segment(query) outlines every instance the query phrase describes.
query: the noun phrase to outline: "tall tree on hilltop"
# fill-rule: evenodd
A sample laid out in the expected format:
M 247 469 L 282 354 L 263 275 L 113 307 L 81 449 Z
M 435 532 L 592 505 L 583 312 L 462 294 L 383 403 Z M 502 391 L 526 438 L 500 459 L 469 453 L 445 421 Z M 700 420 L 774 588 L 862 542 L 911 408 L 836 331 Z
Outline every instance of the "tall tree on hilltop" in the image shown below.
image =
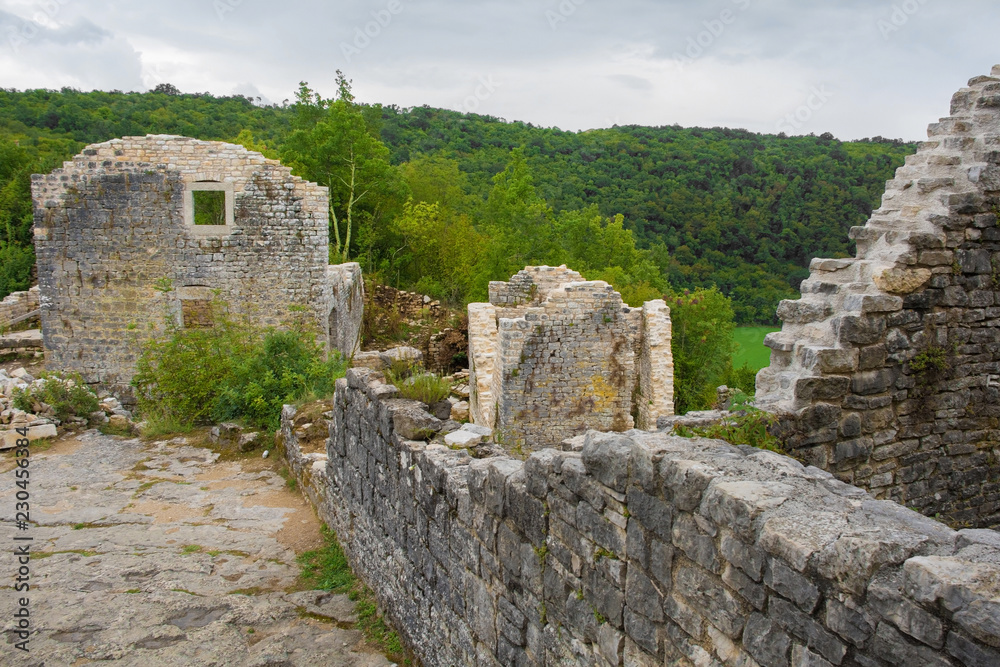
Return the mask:
M 338 69 L 337 74 L 338 93 L 336 98 L 324 99 L 304 82 L 300 83 L 295 106 L 294 129 L 282 149 L 282 160 L 291 166 L 295 174 L 329 187 L 329 206 L 332 237 L 331 260 L 345 262 L 351 257 L 352 235 L 359 226 L 370 226 L 369 238 L 377 237 L 388 221 L 395 217 L 406 198 L 406 186 L 395 167 L 390 164 L 389 153 L 361 108 L 355 104 L 350 82 Z
M 514 149 L 505 170 L 493 176 L 493 184 L 486 202 L 480 227 L 489 240 L 474 270 L 474 298 L 485 300 L 490 280 L 507 280 L 514 273 L 528 265 L 557 263 L 563 255 L 555 234 L 553 210 L 536 191 L 531 170 L 526 161 L 522 149 Z

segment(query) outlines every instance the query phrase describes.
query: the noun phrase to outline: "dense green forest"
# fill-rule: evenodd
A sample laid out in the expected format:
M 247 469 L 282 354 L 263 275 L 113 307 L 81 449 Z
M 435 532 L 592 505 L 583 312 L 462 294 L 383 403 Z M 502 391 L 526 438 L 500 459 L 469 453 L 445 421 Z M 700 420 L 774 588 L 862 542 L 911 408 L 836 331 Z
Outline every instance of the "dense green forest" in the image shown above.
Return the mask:
M 625 127 L 575 132 L 426 107 L 407 109 L 357 104 L 344 77 L 334 98 L 325 99 L 303 84 L 292 102 L 261 107 L 248 98 L 181 93 L 167 83 L 148 93 L 0 90 L 0 297 L 29 285 L 32 264 L 30 174 L 52 169 L 88 144 L 121 136 L 163 133 L 237 142 L 283 160 L 301 175 L 331 187 L 331 259 L 353 258 L 386 282 L 458 303 L 484 298 L 489 280 L 504 279 L 527 263 L 567 263 L 589 277 L 609 280 L 633 303 L 659 295 L 715 286 L 730 299 L 737 323 L 773 323 L 777 301 L 794 297 L 812 256 L 843 257 L 853 252 L 846 230 L 864 222 L 878 203 L 886 181 L 915 146 L 897 141 L 840 142 L 831 136 L 783 137 L 722 128 Z

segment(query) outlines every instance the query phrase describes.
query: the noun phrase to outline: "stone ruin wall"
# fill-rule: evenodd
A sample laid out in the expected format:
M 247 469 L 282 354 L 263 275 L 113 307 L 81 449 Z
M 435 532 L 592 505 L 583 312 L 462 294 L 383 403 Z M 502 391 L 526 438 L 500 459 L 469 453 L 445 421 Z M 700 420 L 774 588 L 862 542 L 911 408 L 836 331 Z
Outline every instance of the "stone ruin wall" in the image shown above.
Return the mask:
M 0 302 L 0 326 L 6 326 L 14 320 L 24 316 L 39 308 L 39 288 L 36 286 L 26 291 L 15 292 L 11 293 Z
M 439 302 L 426 295 L 397 289 L 388 285 L 377 283 L 374 287 L 372 302 L 383 308 L 390 309 L 405 319 L 420 319 L 425 317 L 436 320 L 444 318 L 446 314 L 444 309 Z
M 951 116 L 929 126 L 929 138 L 888 183 L 882 204 L 865 226 L 850 231 L 858 246 L 856 259 L 814 259 L 800 300 L 782 302 L 777 313 L 784 322 L 782 331 L 768 336 L 772 364 L 757 375 L 757 405 L 783 416 L 782 433 L 790 453 L 876 495 L 963 526 L 1000 527 L 1000 158 L 1000 66 L 996 66 L 992 75 L 975 78 L 952 98 Z
M 611 286 L 602 281 L 587 281 L 578 273 L 562 267 L 527 267 L 508 282 L 490 282 L 490 303 L 469 305 L 470 408 L 473 422 L 495 429 L 497 441 L 512 447 L 547 447 L 591 429 L 623 431 L 636 427 L 653 429 L 659 415 L 673 414 L 673 368 L 670 341 L 669 309 L 662 300 L 647 302 L 643 308 L 629 308 Z
M 879 501 L 823 471 L 773 453 L 704 439 L 682 439 L 662 433 L 587 434 L 580 451 L 540 450 L 523 461 L 502 456 L 475 460 L 465 451 L 401 438 L 394 425 L 423 405 L 396 398 L 398 391 L 369 369 L 352 369 L 338 382 L 327 454 L 302 454 L 292 428 L 294 409 L 285 407 L 281 438 L 292 468 L 324 521 L 336 531 L 354 569 L 375 592 L 382 608 L 423 663 L 429 665 L 637 665 L 847 666 L 884 667 L 891 665 L 1000 665 L 1000 535 L 993 531 L 952 529 L 889 501 Z
M 782 416 L 781 428 L 790 451 L 813 466 L 767 451 L 646 431 L 594 432 L 519 460 L 503 455 L 475 460 L 468 451 L 401 437 L 424 405 L 403 399 L 374 371 L 353 368 L 337 385 L 327 454 L 301 454 L 291 427 L 294 411 L 283 414 L 282 441 L 293 471 L 408 644 L 425 664 L 525 665 L 742 665 L 747 667 L 936 665 L 988 667 L 1000 664 L 1000 534 L 993 530 L 953 529 L 898 503 L 966 525 L 997 526 L 998 386 L 1000 371 L 1000 229 L 997 224 L 1000 183 L 1000 67 L 955 96 L 954 117 L 931 127 L 931 140 L 900 169 L 868 226 L 853 230 L 859 253 L 855 260 L 815 260 L 801 300 L 780 305 L 784 330 L 769 337 L 773 364 L 758 375 L 758 404 Z M 614 299 L 597 283 L 567 282 L 553 272 L 531 277 L 531 268 L 508 283 L 491 284 L 491 303 L 470 305 L 470 359 L 473 363 L 474 412 L 487 421 L 518 413 L 503 402 L 536 389 L 532 382 L 508 383 L 546 358 L 528 346 L 553 351 L 543 333 L 552 322 L 567 329 L 574 313 L 590 312 L 589 333 L 564 342 L 568 357 L 587 346 L 616 349 L 594 333 L 604 324 L 634 357 L 621 367 L 633 379 L 645 363 L 640 333 L 655 328 L 655 322 L 612 316 Z M 563 379 L 580 370 L 571 363 L 546 369 L 546 378 Z M 546 446 L 551 435 L 541 427 L 537 441 L 526 435 L 525 450 Z
M 161 135 L 123 138 L 90 146 L 51 174 L 32 176 L 35 241 L 41 299 L 42 329 L 50 367 L 81 373 L 86 380 L 125 389 L 132 375 L 140 340 L 163 328 L 165 317 L 174 317 L 179 324 L 202 325 L 211 321 L 210 302 L 216 298 L 225 302 L 233 313 L 249 315 L 259 324 L 278 326 L 303 317 L 328 341 L 331 306 L 336 305 L 328 277 L 327 189 L 291 175 L 289 168 L 237 145 Z M 215 181 L 214 189 L 228 189 L 232 218 L 230 226 L 195 226 L 185 219 L 186 191 L 200 187 L 198 181 Z M 344 307 L 355 303 L 358 286 L 347 285 L 340 296 Z
M 328 266 L 326 285 L 330 292 L 327 301 L 329 305 L 329 315 L 326 329 L 328 333 L 330 349 L 339 351 L 343 357 L 351 358 L 360 350 L 365 293 L 363 276 L 360 264 L 352 262 L 344 264 Z
M 447 375 L 458 369 L 464 368 L 467 364 L 456 362 L 455 357 L 460 354 L 468 356 L 468 327 L 458 328 L 448 325 L 455 324 L 449 311 L 437 300 L 419 293 L 400 290 L 388 285 L 377 283 L 373 286 L 371 302 L 374 306 L 376 327 L 384 323 L 377 321 L 381 318 L 399 318 L 404 321 L 408 320 L 418 326 L 431 322 L 436 332 L 427 334 L 415 341 L 411 339 L 411 344 L 422 352 L 425 370 L 442 375 Z M 391 341 L 367 341 L 375 348 L 386 348 L 397 343 Z

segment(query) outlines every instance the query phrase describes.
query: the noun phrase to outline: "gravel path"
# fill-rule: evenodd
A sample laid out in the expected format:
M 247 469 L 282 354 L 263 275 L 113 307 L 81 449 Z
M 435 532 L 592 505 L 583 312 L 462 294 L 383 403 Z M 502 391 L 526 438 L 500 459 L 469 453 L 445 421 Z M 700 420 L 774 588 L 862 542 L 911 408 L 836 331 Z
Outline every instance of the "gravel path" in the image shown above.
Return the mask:
M 293 592 L 298 572 L 295 555 L 320 544 L 319 524 L 310 506 L 275 473 L 276 462 L 256 459 L 223 462 L 209 449 L 190 446 L 185 439 L 148 443 L 90 432 L 62 439 L 45 452 L 32 452 L 30 463 L 31 529 L 18 532 L 12 523 L 16 491 L 12 457 L 0 460 L 0 514 L 3 518 L 0 554 L 0 596 L 5 642 L 0 644 L 0 665 L 82 665 L 98 661 L 140 666 L 379 666 L 392 664 L 366 645 L 354 625 L 353 603 L 344 596 L 315 591 Z M 31 535 L 30 653 L 17 650 L 16 621 L 11 621 L 19 596 L 11 587 L 17 564 L 13 553 L 14 535 Z

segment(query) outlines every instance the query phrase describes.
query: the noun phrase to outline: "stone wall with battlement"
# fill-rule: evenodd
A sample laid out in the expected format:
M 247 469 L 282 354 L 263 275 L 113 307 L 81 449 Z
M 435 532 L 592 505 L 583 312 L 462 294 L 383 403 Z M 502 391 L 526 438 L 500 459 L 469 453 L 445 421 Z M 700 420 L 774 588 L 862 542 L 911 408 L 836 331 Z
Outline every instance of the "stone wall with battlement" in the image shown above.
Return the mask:
M 1000 527 L 1000 158 L 1000 69 L 998 65 L 991 76 L 976 77 L 952 98 L 951 116 L 929 126 L 929 138 L 889 182 L 881 206 L 866 224 L 850 231 L 858 246 L 856 259 L 814 259 L 800 300 L 782 302 L 777 313 L 784 322 L 782 331 L 768 336 L 772 364 L 757 375 L 757 405 L 782 415 L 785 444 L 795 455 L 877 495 L 961 525 Z
M 590 429 L 623 431 L 636 427 L 654 429 L 657 416 L 673 414 L 673 372 L 669 309 L 662 300 L 647 302 L 643 308 L 629 308 L 609 284 L 602 281 L 585 281 L 580 274 L 564 267 L 527 267 L 508 282 L 491 282 L 489 289 L 491 303 L 469 305 L 470 408 L 474 423 L 493 428 L 498 442 L 513 448 L 549 446 Z
M 141 339 L 162 328 L 168 316 L 184 326 L 202 326 L 211 322 L 211 300 L 221 299 L 232 312 L 250 314 L 259 324 L 280 326 L 304 315 L 327 342 L 333 297 L 328 277 L 327 189 L 291 175 L 289 168 L 237 145 L 171 136 L 125 137 L 91 146 L 49 175 L 33 175 L 34 224 L 43 335 L 51 367 L 81 373 L 87 381 L 119 387 L 128 386 Z M 226 214 L 225 225 L 193 225 L 194 190 L 224 191 Z
M 818 469 L 774 453 L 707 440 L 636 431 L 623 434 L 588 432 L 579 451 L 538 450 L 523 461 L 503 456 L 474 460 L 467 450 L 402 439 L 394 426 L 424 406 L 398 397 L 398 391 L 369 369 L 351 369 L 337 385 L 326 455 L 301 453 L 293 430 L 294 410 L 286 406 L 283 419 L 284 452 L 322 519 L 335 530 L 355 572 L 375 591 L 379 604 L 424 665 L 584 666 L 739 665 L 754 667 L 936 665 L 943 667 L 1000 665 L 1000 537 L 995 531 L 952 529 L 889 501 L 880 501 Z

